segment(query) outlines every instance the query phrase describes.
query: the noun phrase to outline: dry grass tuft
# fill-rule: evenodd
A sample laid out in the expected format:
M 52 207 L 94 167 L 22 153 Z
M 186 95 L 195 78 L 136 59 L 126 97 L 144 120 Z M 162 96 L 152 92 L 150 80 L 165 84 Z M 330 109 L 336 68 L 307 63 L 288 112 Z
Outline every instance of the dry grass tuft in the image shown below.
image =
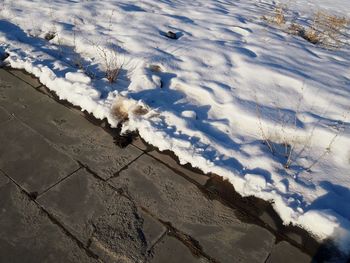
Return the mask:
M 304 34 L 305 30 L 306 29 L 302 26 L 296 23 L 291 23 L 288 28 L 288 33 L 294 35 L 300 36 Z
M 120 74 L 122 70 L 124 65 L 124 61 L 121 55 L 118 51 L 117 46 L 113 45 L 115 40 L 112 40 L 112 33 L 113 19 L 115 10 L 112 10 L 109 19 L 108 31 L 109 33 L 104 45 L 103 46 L 97 43 L 91 42 L 96 47 L 99 54 L 102 60 L 102 64 L 105 76 L 110 84 L 114 83 L 117 81 Z
M 275 11 L 274 22 L 279 25 L 285 24 L 286 20 L 285 18 L 284 9 L 280 6 L 275 9 Z
M 122 97 L 118 97 L 114 104 L 112 108 L 112 113 L 120 123 L 122 123 L 129 120 L 129 111 L 133 115 L 137 116 L 141 116 L 145 115 L 150 112 L 148 108 L 141 105 L 134 106 L 130 106 L 126 100 Z
M 112 110 L 112 114 L 116 117 L 119 122 L 123 122 L 127 121 L 129 117 L 128 113 L 128 109 L 127 108 L 123 102 L 122 100 L 118 99 L 114 105 L 113 104 Z
M 108 50 L 103 48 L 99 46 L 97 46 L 98 49 L 101 57 L 103 61 L 103 65 L 105 73 L 105 75 L 109 83 L 113 83 L 116 82 L 123 67 L 123 63 L 120 61 L 120 57 L 117 51 L 113 49 Z
M 324 12 L 319 11 L 319 12 L 316 13 L 315 20 L 316 24 L 320 25 L 322 29 L 323 28 L 333 31 L 338 31 L 342 29 L 348 25 L 349 24 L 349 20 L 347 18 L 329 14 Z
M 148 109 L 145 108 L 141 106 L 138 106 L 133 109 L 133 114 L 139 116 L 141 116 L 147 114 L 149 112 Z
M 285 12 L 285 8 L 280 5 L 274 9 L 274 12 L 272 16 L 267 16 L 269 17 L 263 16 L 263 19 L 269 22 L 270 23 L 276 24 L 278 25 L 282 25 L 286 23 Z
M 118 78 L 119 74 L 121 70 L 121 67 L 117 66 L 113 66 L 106 69 L 106 77 L 110 84 L 111 83 L 115 83 Z
M 295 112 L 290 116 L 287 114 L 282 112 L 281 107 L 274 103 L 278 113 L 278 117 L 273 127 L 267 127 L 263 126 L 262 117 L 262 111 L 258 102 L 257 97 L 255 97 L 256 102 L 257 126 L 260 137 L 264 145 L 266 145 L 271 153 L 278 158 L 285 169 L 290 169 L 292 166 L 305 171 L 309 171 L 330 153 L 336 140 L 345 129 L 344 125 L 345 121 L 337 121 L 332 128 L 333 133 L 326 146 L 319 156 L 311 155 L 313 149 L 312 142 L 314 139 L 315 131 L 320 122 L 320 120 L 308 131 L 304 134 L 297 124 L 299 117 L 302 118 L 301 109 L 304 103 L 303 94 L 304 86 L 293 111 Z M 350 111 L 344 113 L 342 118 L 347 121 Z M 302 163 L 306 160 L 307 158 L 307 163 Z
M 315 30 L 311 28 L 304 30 L 300 32 L 299 36 L 303 37 L 304 39 L 313 44 L 317 44 L 321 43 L 322 39 L 321 41 L 322 37 L 321 34 Z
M 286 6 L 278 5 L 274 10 L 273 15 L 267 17 L 263 16 L 264 20 L 270 23 L 276 24 L 284 29 L 287 28 L 287 33 L 299 36 L 311 43 L 314 44 L 320 45 L 326 48 L 337 48 L 344 44 L 342 37 L 346 36 L 346 31 L 350 22 L 350 20 L 345 17 L 335 15 L 328 13 L 324 11 L 319 11 L 315 13 L 313 18 L 309 24 L 310 25 L 303 26 L 298 22 L 291 22 L 287 21 L 286 15 L 288 10 Z M 296 20 L 300 20 L 297 17 Z
M 334 46 L 336 47 L 340 46 L 341 42 L 341 37 L 343 34 L 343 32 L 349 24 L 349 20 L 347 18 L 329 14 L 328 13 L 319 11 L 315 15 L 312 23 L 309 28 L 305 30 L 304 34 L 301 36 L 308 41 L 314 44 L 320 44 L 326 47 L 330 47 Z

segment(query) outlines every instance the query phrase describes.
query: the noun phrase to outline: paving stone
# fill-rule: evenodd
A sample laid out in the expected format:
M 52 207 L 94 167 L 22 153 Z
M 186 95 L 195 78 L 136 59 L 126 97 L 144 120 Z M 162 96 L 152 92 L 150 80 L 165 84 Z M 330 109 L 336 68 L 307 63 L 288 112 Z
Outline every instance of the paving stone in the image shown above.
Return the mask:
M 312 260 L 310 256 L 302 252 L 297 248 L 285 241 L 282 241 L 277 244 L 274 248 L 272 252 L 267 261 L 267 263 L 281 263 L 279 262 L 288 263 L 292 263 L 296 262 L 301 263 L 308 263 L 312 262 Z
M 1 188 L 2 187 L 10 182 L 10 181 L 0 170 L 0 190 Z
M 10 176 L 18 183 L 29 192 L 42 192 L 49 187 L 79 168 L 78 164 L 66 155 L 56 150 L 38 134 L 24 125 L 18 120 L 14 119 L 1 125 L 0 142 L 0 168 Z
M 286 236 L 292 240 L 296 242 L 300 245 L 303 245 L 303 236 L 297 233 L 289 232 L 285 233 Z
M 0 174 L 0 262 L 18 263 L 57 262 L 96 262 L 96 260 L 88 256 L 85 251 L 80 248 L 73 240 L 66 236 L 62 230 L 57 225 L 53 224 L 43 212 L 31 201 L 9 180 L 4 180 L 4 176 Z
M 83 169 L 82 169 L 38 198 L 38 202 L 42 205 L 62 223 L 65 227 L 85 244 L 90 244 L 90 248 L 106 262 L 144 262 L 146 255 L 148 242 L 147 237 L 151 235 L 146 233 L 143 227 L 143 220 L 133 202 L 127 198 L 113 190 L 108 184 L 96 178 Z
M 130 145 L 122 149 L 114 144 L 113 137 L 101 128 L 94 125 L 81 115 L 60 104 L 48 97 L 45 97 L 33 104 L 30 110 L 20 113 L 17 117 L 44 136 L 68 154 L 73 158 L 80 161 L 100 176 L 106 179 L 112 176 L 130 162 L 137 158 L 142 152 L 134 146 Z
M 270 226 L 273 230 L 278 231 L 279 228 L 277 224 L 275 219 L 268 213 L 265 211 L 263 211 L 263 212 L 259 217 L 264 223 Z
M 104 131 L 91 123 L 80 115 L 61 104 L 46 96 L 32 104 L 31 109 L 24 111 L 17 115 L 18 118 L 55 144 L 64 147 L 65 146 L 79 144 L 83 139 L 85 140 L 90 134 L 94 133 L 98 134 L 99 132 L 103 133 Z
M 9 72 L 27 83 L 33 87 L 36 88 L 40 86 L 41 86 L 41 84 L 37 78 L 25 72 L 23 71 L 25 70 L 13 69 L 8 69 Z
M 125 188 L 135 201 L 152 214 L 166 222 L 170 222 L 177 229 L 197 240 L 202 247 L 205 253 L 221 262 L 264 262 L 271 250 L 273 246 L 275 238 L 270 232 L 265 229 L 255 225 L 242 222 L 237 212 L 225 206 L 217 200 L 208 200 L 199 189 L 182 177 L 178 175 L 164 165 L 158 162 L 149 156 L 143 155 L 128 167 L 128 169 L 122 171 L 119 176 L 111 179 L 109 182 L 118 188 Z
M 150 250 L 155 243 L 162 237 L 167 230 L 165 226 L 162 224 L 156 219 L 141 210 L 140 214 L 143 219 L 143 230 L 145 237 L 147 241 L 147 250 Z
M 92 170 L 98 174 L 101 178 L 107 179 L 113 176 L 123 168 L 134 160 L 142 154 L 142 151 L 141 151 L 131 144 L 124 148 L 121 148 L 114 144 L 112 136 L 107 133 L 103 132 L 99 132 L 98 134 L 91 134 L 87 139 L 87 140 L 78 145 L 71 145 L 66 148 L 73 155 L 84 164 L 88 166 Z
M 173 237 L 169 236 L 165 236 L 155 247 L 153 253 L 154 253 L 153 257 L 150 261 L 150 263 L 165 263 L 163 262 L 172 263 L 200 263 L 208 262 L 206 259 L 193 256 L 189 249 L 177 239 Z
M 145 144 L 139 136 L 138 135 L 135 139 L 134 137 L 132 144 L 143 151 L 147 151 L 149 147 Z
M 39 93 L 29 85 L 23 81 L 19 79 L 3 69 L 0 69 L 0 105 L 6 109 L 6 110 L 12 114 L 16 114 L 24 110 L 29 109 L 32 103 L 38 100 L 44 96 L 43 94 Z
M 13 118 L 13 116 L 12 116 L 5 111 L 5 110 L 1 108 L 1 105 L 0 108 L 0 123 L 2 123 L 7 121 Z
M 197 173 L 188 169 L 187 169 L 180 165 L 172 158 L 168 155 L 161 153 L 157 151 L 152 151 L 148 153 L 164 163 L 188 177 L 201 185 L 205 185 L 207 181 L 209 178 L 208 176 L 200 173 Z

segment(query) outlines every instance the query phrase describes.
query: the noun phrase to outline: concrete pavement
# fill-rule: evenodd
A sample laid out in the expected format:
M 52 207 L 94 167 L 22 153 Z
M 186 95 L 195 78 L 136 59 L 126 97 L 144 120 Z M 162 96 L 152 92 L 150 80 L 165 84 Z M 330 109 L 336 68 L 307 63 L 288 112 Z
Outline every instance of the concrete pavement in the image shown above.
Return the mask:
M 102 121 L 97 121 L 66 103 L 58 103 L 53 95 L 34 78 L 18 70 L 0 69 L 0 262 L 194 262 L 311 262 L 312 258 L 309 254 L 317 253 L 317 245 L 312 238 L 305 238 L 305 232 L 284 227 L 270 212 L 270 206 L 262 205 L 256 199 L 241 199 L 214 175 L 204 175 L 198 171 L 180 165 L 168 154 L 160 153 L 137 137 L 129 144 L 122 148 L 116 145 L 115 140 L 121 139 Z

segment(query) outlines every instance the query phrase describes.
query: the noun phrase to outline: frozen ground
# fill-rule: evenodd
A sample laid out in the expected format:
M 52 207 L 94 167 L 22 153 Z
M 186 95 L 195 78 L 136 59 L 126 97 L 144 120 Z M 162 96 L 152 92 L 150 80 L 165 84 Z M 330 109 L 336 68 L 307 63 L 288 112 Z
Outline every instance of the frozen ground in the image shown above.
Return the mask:
M 183 0 L 111 1 L 52 1 L 0 0 L 0 52 L 10 54 L 5 62 L 16 68 L 22 68 L 40 78 L 42 83 L 65 99 L 100 118 L 105 118 L 115 127 L 122 116 L 115 111 L 129 111 L 129 120 L 123 124 L 124 130 L 137 130 L 145 140 L 163 150 L 172 150 L 183 163 L 190 163 L 206 172 L 216 173 L 228 179 L 243 196 L 253 195 L 274 202 L 274 207 L 286 224 L 291 223 L 304 227 L 320 239 L 332 239 L 344 253 L 350 252 L 350 132 L 349 128 L 350 74 L 350 51 L 347 34 L 343 34 L 345 45 L 335 50 L 328 50 L 310 43 L 299 37 L 287 34 L 281 27 L 267 22 L 261 17 L 273 15 L 276 5 L 273 1 Z M 303 24 L 312 19 L 313 12 L 320 9 L 340 15 L 348 15 L 350 8 L 350 1 L 328 0 L 317 1 L 282 1 L 290 7 L 286 18 L 295 18 Z M 110 84 L 105 77 L 106 66 L 121 63 L 123 68 L 116 83 Z M 179 39 L 173 40 L 164 36 L 168 30 L 177 32 Z M 283 152 L 289 152 L 289 143 L 293 150 L 289 163 Z M 276 150 L 273 155 L 269 146 Z M 284 168 L 287 161 L 290 167 Z

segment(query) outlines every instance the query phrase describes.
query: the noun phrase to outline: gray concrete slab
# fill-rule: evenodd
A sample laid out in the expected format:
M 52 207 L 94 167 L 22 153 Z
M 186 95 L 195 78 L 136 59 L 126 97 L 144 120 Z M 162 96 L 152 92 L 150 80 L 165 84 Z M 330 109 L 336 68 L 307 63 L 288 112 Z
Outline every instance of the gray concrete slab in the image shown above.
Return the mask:
M 119 176 L 110 180 L 111 184 L 118 188 L 124 188 L 138 204 L 146 209 L 151 213 L 157 215 L 162 221 L 169 222 L 176 228 L 198 241 L 203 249 L 205 253 L 221 262 L 264 262 L 272 249 L 275 239 L 273 235 L 265 229 L 255 225 L 244 223 L 237 215 L 235 211 L 225 206 L 217 200 L 210 200 L 204 196 L 202 192 L 195 186 L 182 177 L 178 175 L 164 165 L 155 160 L 151 156 L 143 155 L 128 167 L 128 169 L 122 171 Z
M 123 168 L 142 154 L 140 150 L 131 144 L 124 148 L 121 148 L 115 144 L 112 136 L 102 130 L 100 132 L 88 135 L 87 140 L 77 145 L 71 145 L 66 148 L 72 156 L 80 161 L 85 165 L 87 165 L 90 169 L 98 174 L 101 178 L 107 179 L 113 176 Z
M 108 262 L 120 262 L 117 260 L 125 260 L 125 262 L 143 262 L 146 258 L 147 246 L 148 242 L 153 241 L 147 239 L 152 233 L 147 233 L 147 229 L 143 227 L 143 219 L 134 203 L 124 196 L 119 194 L 115 191 L 106 183 L 94 177 L 85 170 L 81 170 L 63 182 L 50 190 L 42 196 L 38 198 L 38 202 L 41 204 L 51 213 L 71 232 L 76 236 L 85 244 L 90 244 L 90 248 L 104 260 Z M 158 226 L 153 223 L 152 232 L 160 232 L 164 229 L 155 230 L 154 228 Z
M 205 263 L 209 262 L 207 259 L 193 255 L 189 249 L 177 239 L 173 237 L 169 236 L 165 236 L 155 247 L 153 252 L 153 256 L 149 262 L 152 263 Z
M 41 84 L 37 78 L 29 74 L 24 72 L 23 70 L 17 69 L 8 69 L 9 72 L 19 78 L 33 87 L 36 88 L 41 86 Z
M 39 207 L 35 203 L 31 201 L 9 180 L 0 173 L 0 262 L 16 263 L 59 262 L 97 262 L 96 260 L 88 256 L 85 251 L 78 246 L 72 239 L 68 238 L 58 226 L 52 223 L 44 213 L 40 211 Z
M 0 190 L 1 188 L 2 187 L 10 182 L 10 180 L 4 175 L 2 171 L 0 171 Z
M 134 138 L 132 144 L 138 148 L 143 151 L 147 151 L 149 147 L 149 146 L 144 143 L 142 139 L 138 136 Z
M 5 123 L 1 126 L 0 141 L 0 168 L 10 176 L 18 183 L 29 192 L 42 192 L 49 187 L 79 168 L 78 164 L 66 155 L 56 150 L 38 134 L 15 119 Z
M 8 112 L 12 114 L 16 114 L 24 110 L 28 110 L 33 102 L 37 101 L 45 95 L 39 93 L 29 85 L 6 71 L 0 68 L 0 106 L 4 107 Z
M 88 136 L 91 134 L 97 134 L 105 132 L 100 128 L 91 124 L 88 120 L 63 105 L 58 103 L 50 97 L 46 96 L 32 104 L 31 108 L 18 114 L 17 117 L 22 121 L 42 135 L 56 145 L 60 146 L 61 148 L 65 148 L 71 145 L 81 144 L 84 141 L 89 140 Z
M 29 110 L 21 112 L 17 117 L 48 139 L 68 154 L 73 158 L 81 162 L 97 173 L 102 177 L 106 179 L 112 176 L 130 162 L 143 153 L 134 146 L 130 145 L 122 149 L 114 144 L 112 136 L 99 127 L 92 124 L 85 118 L 76 112 L 69 109 L 46 96 L 33 104 Z
M 260 215 L 259 214 L 259 219 L 261 220 L 266 224 L 272 228 L 273 230 L 278 231 L 278 226 L 273 217 L 265 211 Z
M 274 248 L 271 254 L 266 262 L 269 263 L 281 263 L 279 262 L 288 263 L 296 263 L 294 262 L 303 263 L 308 263 L 312 262 L 312 258 L 308 255 L 302 252 L 297 248 L 285 241 L 282 241 L 277 244 Z
M 184 175 L 194 181 L 201 185 L 205 185 L 207 181 L 209 178 L 208 176 L 201 173 L 198 173 L 191 170 L 187 169 L 176 162 L 173 158 L 166 154 L 156 151 L 152 151 L 147 154 L 151 155 L 167 165 L 173 169 Z
M 6 112 L 8 111 L 5 111 L 2 107 L 1 109 L 1 104 L 0 107 L 0 124 L 9 120 L 13 118 L 14 117 Z
M 165 226 L 162 224 L 156 219 L 144 212 L 145 211 L 140 210 L 140 215 L 143 220 L 143 232 L 145 236 L 147 243 L 147 250 L 151 250 L 151 249 L 157 241 L 161 239 L 161 237 L 165 234 L 167 230 Z

